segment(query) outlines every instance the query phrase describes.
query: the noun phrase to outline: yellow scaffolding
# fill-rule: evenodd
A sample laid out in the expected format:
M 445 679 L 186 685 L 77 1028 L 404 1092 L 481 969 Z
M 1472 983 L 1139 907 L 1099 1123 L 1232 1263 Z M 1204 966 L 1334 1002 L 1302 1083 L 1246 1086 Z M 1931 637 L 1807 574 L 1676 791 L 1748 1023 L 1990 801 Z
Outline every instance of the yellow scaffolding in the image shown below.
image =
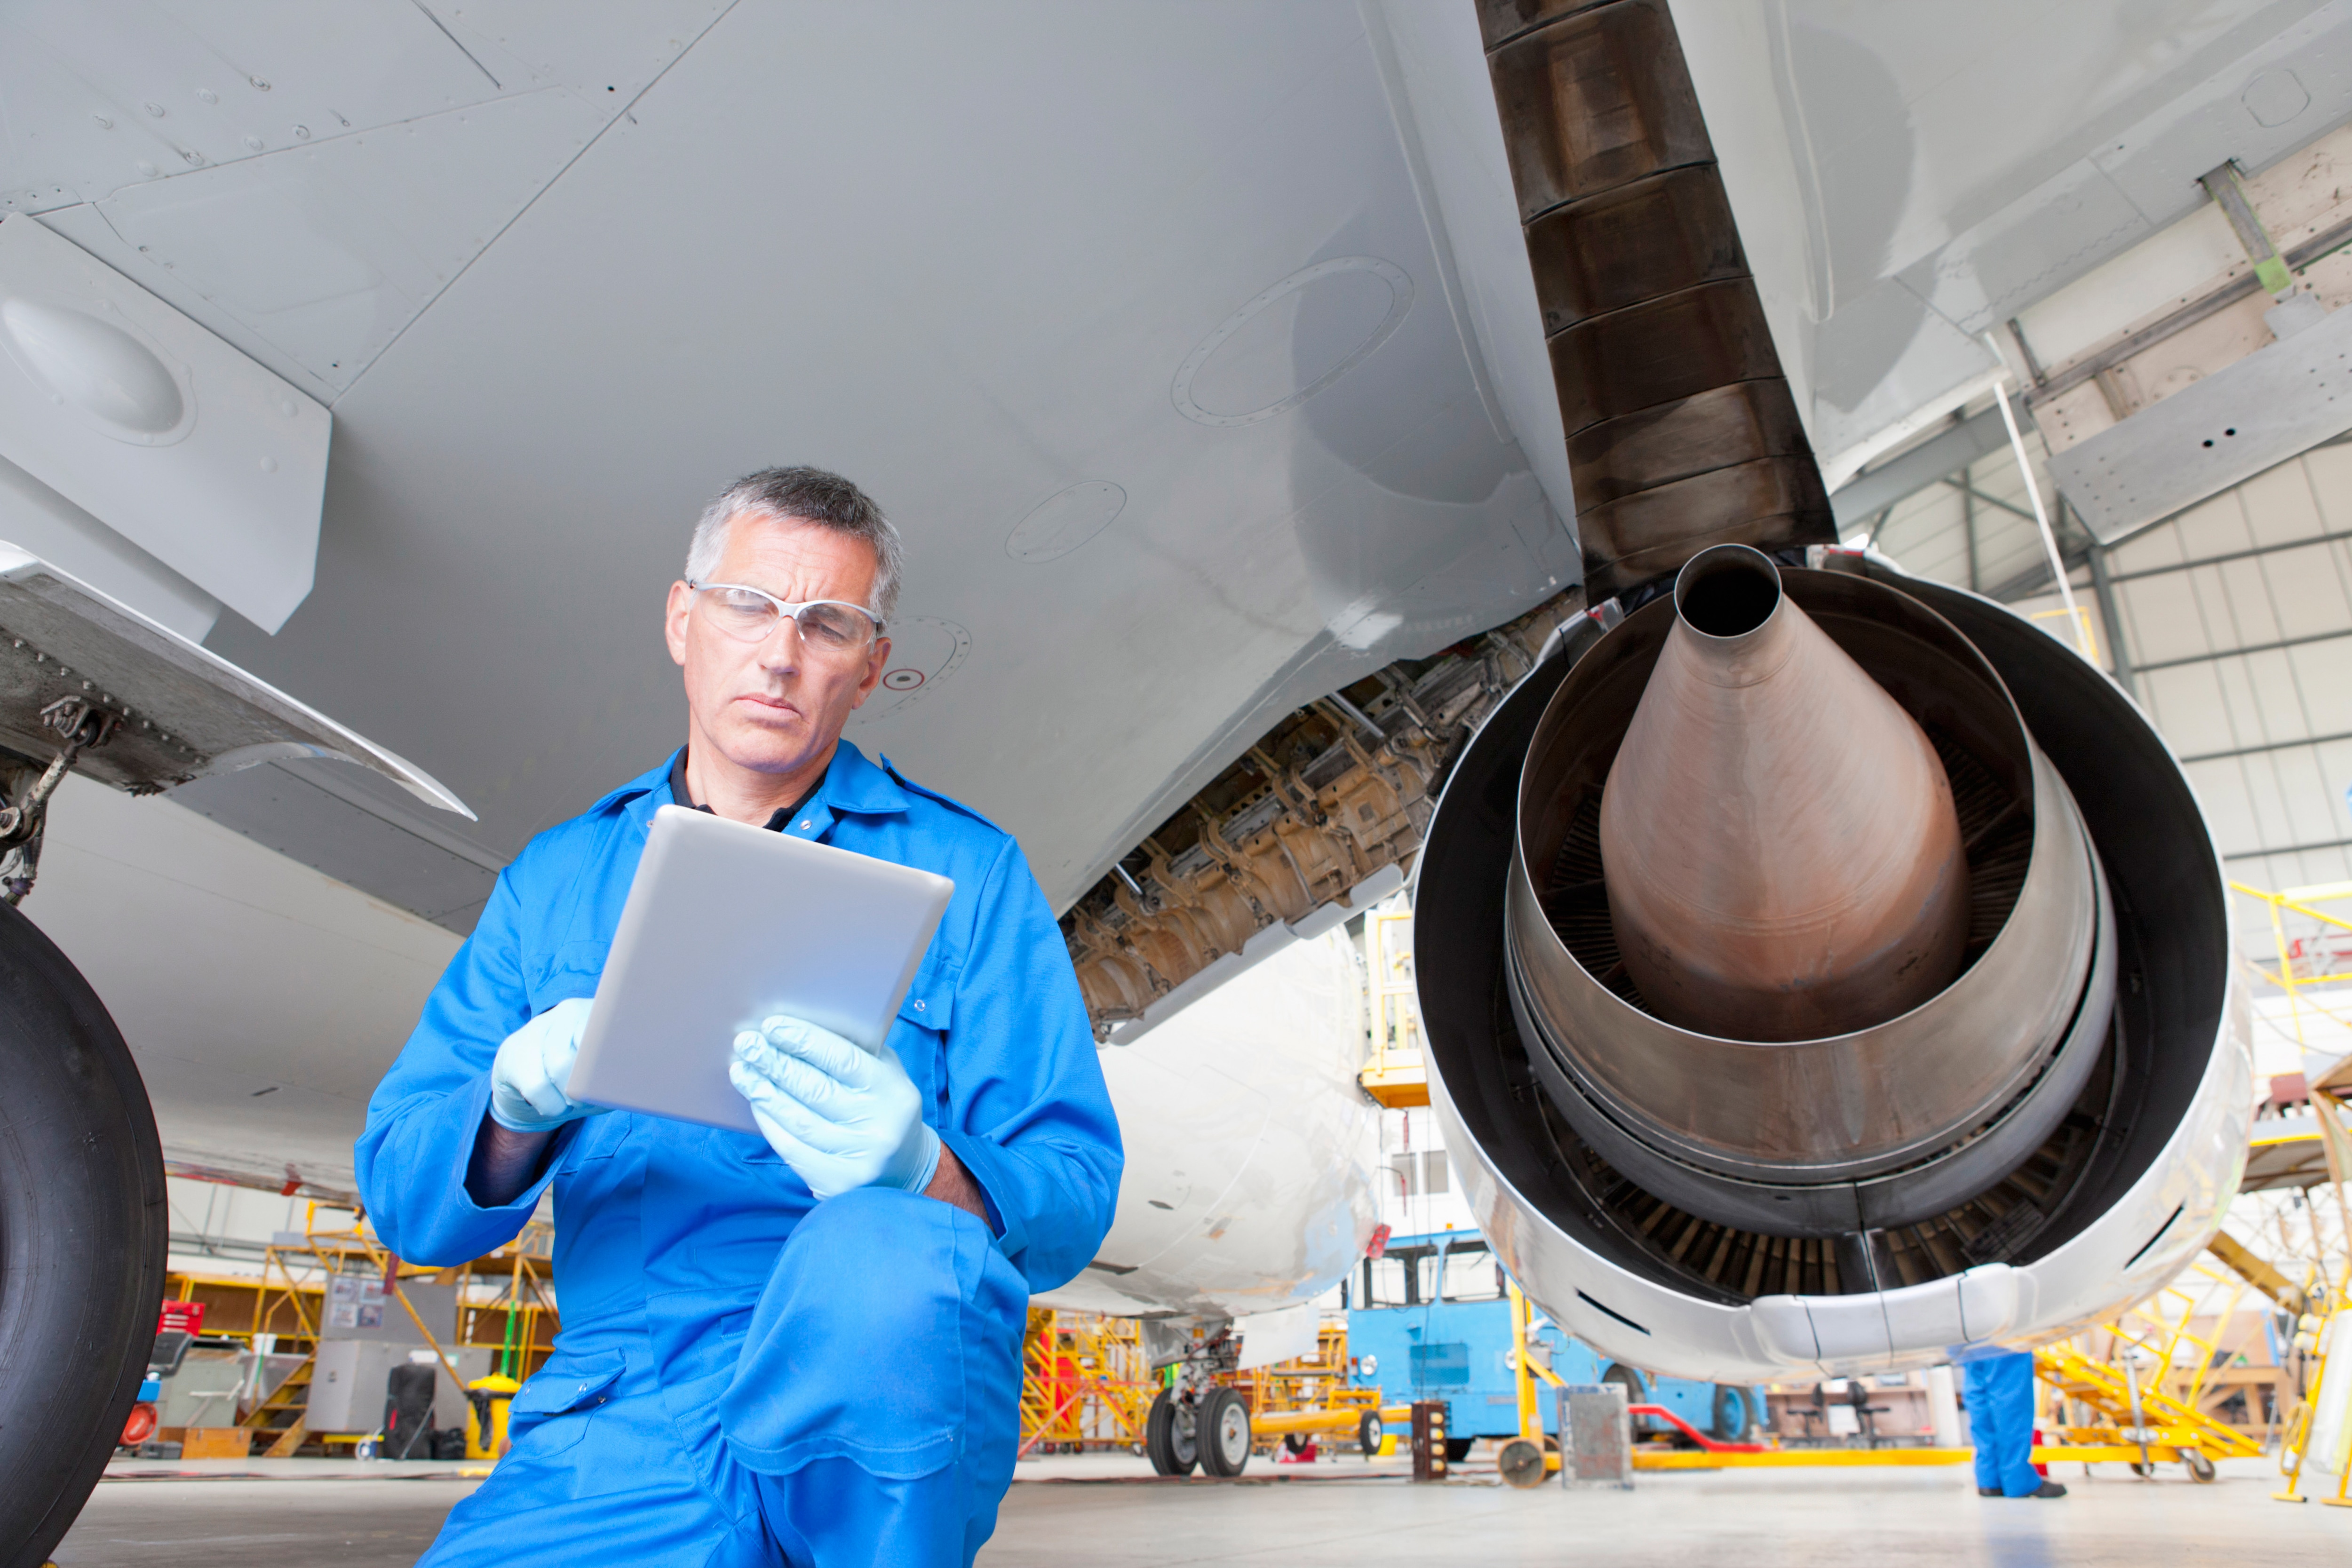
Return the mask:
M 2198 1482 L 2211 1481 L 2219 1459 L 2252 1457 L 2262 1452 L 2261 1441 L 2206 1415 L 2200 1406 L 2205 1383 L 2220 1356 L 2229 1325 L 2248 1289 L 2247 1282 L 2200 1262 L 2192 1267 L 2193 1277 L 2227 1296 L 2209 1334 L 2195 1330 L 2201 1292 L 2175 1283 L 2085 1339 L 2105 1338 L 2104 1357 L 2093 1357 L 2080 1341 L 2061 1342 L 2035 1352 L 2035 1371 L 2061 1402 L 2053 1423 L 2063 1441 L 2036 1447 L 2035 1460 L 2120 1461 L 2147 1475 L 2159 1462 L 2181 1461 Z
M 2272 891 L 2232 881 L 2231 889 L 2262 902 L 2266 908 L 2279 966 L 2275 972 L 2254 966 L 2257 973 L 2287 993 L 2290 1022 L 2297 1042 L 2305 1042 L 2304 1020 L 2306 1010 L 2352 1030 L 2352 1018 L 2305 995 L 2309 990 L 2352 982 L 2352 972 L 2334 971 L 2325 950 L 2305 955 L 2302 942 L 2288 935 L 2284 917 L 2292 913 L 2352 935 L 2352 921 L 2325 910 L 2319 905 L 2352 899 L 2352 881 L 2309 885 Z M 2303 972 L 2316 966 L 2318 973 Z
M 1410 910 L 1372 914 L 1365 924 L 1371 1025 L 1371 1056 L 1357 1077 L 1366 1094 L 1387 1109 L 1423 1108 L 1430 1102 L 1412 952 L 1412 917 Z
M 2281 1469 L 2288 1484 L 2273 1497 L 2290 1502 L 2305 1501 L 2301 1487 L 2315 1415 L 2326 1401 L 2342 1397 L 2327 1376 L 2332 1361 L 2338 1379 L 2352 1375 L 2352 1355 L 2330 1340 L 2342 1338 L 2352 1309 L 2352 1258 L 2328 1256 L 2315 1208 L 2309 1210 L 2311 1256 L 2303 1259 L 2306 1277 L 2301 1287 L 2304 1309 L 2293 1342 L 2312 1378 L 2308 1392 L 2287 1418 L 2280 1447 Z M 2297 1044 L 2307 1044 L 2306 1014 L 2352 1030 L 2352 1018 L 2307 993 L 2352 981 L 2352 973 L 2336 969 L 2334 955 L 2322 945 L 2306 953 L 2304 941 L 2288 937 L 2285 916 L 2296 915 L 2339 932 L 2352 933 L 2352 921 L 2318 906 L 2352 899 L 2352 882 L 2315 884 L 2272 891 L 2232 881 L 2232 889 L 2264 903 L 2278 960 L 2275 971 L 2252 967 L 2288 994 L 2288 1022 Z M 2338 1247 L 2352 1247 L 2352 1205 L 2347 1205 L 2346 1182 L 2352 1177 L 2352 1055 L 2306 1088 L 2329 1186 L 2334 1189 Z M 2352 1507 L 2352 1463 L 2339 1463 L 2336 1495 L 2320 1499 L 2330 1505 Z M 2282 1217 L 2281 1240 L 2287 1240 Z
M 1024 1383 L 1020 1405 L 1020 1454 L 1141 1447 L 1150 1405 L 1156 1392 L 1136 1320 L 1034 1307 L 1029 1311 L 1024 1347 Z
M 320 1230 L 316 1202 L 307 1206 L 302 1239 L 266 1247 L 258 1278 L 237 1278 L 171 1272 L 165 1287 L 173 1299 L 191 1302 L 202 1295 L 208 1307 L 205 1336 L 242 1340 L 257 1349 L 260 1343 L 307 1358 L 238 1421 L 255 1441 L 268 1440 L 263 1458 L 289 1458 L 306 1442 L 330 1447 L 357 1444 L 362 1435 L 310 1433 L 295 1395 L 308 1386 L 315 1362 L 330 1281 L 355 1269 L 378 1275 L 455 1382 L 464 1387 L 453 1356 L 457 1349 L 488 1349 L 500 1353 L 504 1369 L 520 1380 L 552 1352 L 552 1331 L 559 1322 L 551 1292 L 551 1226 L 534 1222 L 511 1244 L 488 1257 L 446 1269 L 402 1262 L 368 1232 L 363 1215 L 347 1230 Z M 503 1287 L 497 1300 L 459 1303 L 456 1336 L 446 1349 L 426 1326 L 399 1284 L 422 1276 L 444 1285 L 469 1279 L 496 1279 Z M 234 1327 L 212 1314 L 250 1294 L 245 1326 Z

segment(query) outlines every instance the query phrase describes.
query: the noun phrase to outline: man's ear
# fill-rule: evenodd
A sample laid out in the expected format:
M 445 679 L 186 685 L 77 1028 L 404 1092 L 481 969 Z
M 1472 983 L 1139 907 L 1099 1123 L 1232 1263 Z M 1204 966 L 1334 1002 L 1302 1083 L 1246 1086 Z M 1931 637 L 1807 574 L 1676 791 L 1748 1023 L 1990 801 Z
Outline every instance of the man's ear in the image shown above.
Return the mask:
M 887 637 L 876 638 L 869 658 L 867 667 L 858 686 L 851 705 L 853 709 L 863 705 L 877 684 L 887 665 L 891 644 Z
M 684 580 L 673 583 L 669 591 L 666 608 L 664 626 L 666 641 L 674 661 L 683 667 L 686 658 L 688 626 L 695 591 Z

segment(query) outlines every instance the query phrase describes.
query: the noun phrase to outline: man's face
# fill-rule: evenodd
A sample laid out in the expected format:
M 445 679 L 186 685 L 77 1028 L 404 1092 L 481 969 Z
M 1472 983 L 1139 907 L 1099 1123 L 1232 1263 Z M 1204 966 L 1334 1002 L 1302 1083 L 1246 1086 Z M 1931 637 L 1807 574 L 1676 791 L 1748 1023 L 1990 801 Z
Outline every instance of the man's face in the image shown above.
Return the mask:
M 890 643 L 878 637 L 861 659 L 828 660 L 804 647 L 793 622 L 783 618 L 763 640 L 747 644 L 720 630 L 682 580 L 670 589 L 665 631 L 672 656 L 682 666 L 697 747 L 707 744 L 739 767 L 765 773 L 787 773 L 823 756 L 838 738 L 848 716 L 872 692 L 887 661 Z M 791 604 L 828 598 L 862 605 L 869 604 L 877 562 L 868 544 L 837 531 L 796 521 L 779 522 L 738 513 L 729 530 L 724 553 L 710 581 L 760 589 Z

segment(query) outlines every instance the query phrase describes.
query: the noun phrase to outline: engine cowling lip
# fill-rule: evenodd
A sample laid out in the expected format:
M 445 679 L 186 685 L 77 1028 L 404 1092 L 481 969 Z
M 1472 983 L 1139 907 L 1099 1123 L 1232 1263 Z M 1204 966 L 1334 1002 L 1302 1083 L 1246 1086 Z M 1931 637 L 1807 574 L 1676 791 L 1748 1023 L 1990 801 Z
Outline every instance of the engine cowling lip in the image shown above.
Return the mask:
M 1529 859 L 1529 839 L 1543 837 L 1564 776 L 1552 745 L 1574 722 L 1579 706 L 1603 680 L 1647 674 L 1642 644 L 1662 645 L 1674 611 L 1663 599 L 1625 619 L 1562 680 L 1538 723 L 1520 780 L 1507 885 L 1507 930 L 1521 956 L 1511 971 L 1533 991 L 1528 1009 L 1558 1026 L 1546 1031 L 1574 1058 L 1587 1089 L 1650 1143 L 1684 1163 L 1740 1180 L 1798 1184 L 1855 1180 L 1916 1164 L 1983 1124 L 2047 1067 L 2078 1010 L 2097 931 L 2096 878 L 2085 833 L 2053 767 L 2040 755 L 2003 683 L 1956 627 L 1900 589 L 1843 574 L 1788 570 L 1783 590 L 1834 632 L 1837 615 L 1880 615 L 1927 629 L 1943 656 L 1967 655 L 1961 668 L 1979 683 L 1979 701 L 1995 701 L 2028 760 L 2036 829 L 2025 889 L 1993 942 L 1955 983 L 1917 1008 L 1868 1029 L 1810 1041 L 1738 1042 L 1678 1028 L 1623 1000 L 1582 966 L 1545 917 Z M 1884 1102 L 1867 1118 L 1847 1104 L 1843 1116 L 1772 1144 L 1756 1142 L 1755 1106 L 1801 1104 L 1801 1085 L 1841 1084 L 1863 1095 L 1892 1085 L 1890 1063 L 1920 1058 L 1963 1074 L 1966 1065 L 1935 1057 L 1935 1037 L 1954 1026 L 1955 1016 L 1967 1017 L 1968 1037 L 2003 1040 L 1993 1064 L 1967 1080 L 1914 1089 L 1935 1110 Z M 1580 1042 L 1606 1038 L 1612 1049 L 1596 1056 Z M 2039 1009 L 2017 1009 L 2019 995 L 2042 998 Z M 1896 1130 L 1868 1142 L 1865 1125 Z M 1559 1109 L 1575 1122 L 1580 1107 L 1566 1102 Z

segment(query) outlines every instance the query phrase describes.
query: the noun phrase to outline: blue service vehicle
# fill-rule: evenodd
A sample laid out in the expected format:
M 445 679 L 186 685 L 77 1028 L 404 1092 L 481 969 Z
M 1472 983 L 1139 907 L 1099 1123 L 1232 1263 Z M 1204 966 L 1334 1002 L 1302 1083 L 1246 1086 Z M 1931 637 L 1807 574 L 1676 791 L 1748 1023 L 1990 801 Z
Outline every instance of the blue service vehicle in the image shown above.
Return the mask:
M 1348 1284 L 1349 1352 L 1355 1385 L 1380 1388 L 1383 1405 L 1400 1405 L 1423 1400 L 1447 1401 L 1450 1458 L 1462 1459 L 1476 1438 L 1517 1435 L 1517 1380 L 1510 1365 L 1512 1315 L 1504 1270 L 1478 1232 L 1450 1231 L 1391 1238 L 1380 1257 L 1364 1258 Z M 1629 1402 L 1660 1405 L 1710 1436 L 1746 1441 L 1765 1415 L 1763 1389 L 1667 1377 L 1602 1357 L 1539 1317 L 1533 1338 L 1549 1350 L 1553 1373 L 1568 1383 L 1617 1382 L 1627 1388 Z M 1555 1404 L 1546 1385 L 1537 1402 L 1546 1433 L 1556 1435 Z

